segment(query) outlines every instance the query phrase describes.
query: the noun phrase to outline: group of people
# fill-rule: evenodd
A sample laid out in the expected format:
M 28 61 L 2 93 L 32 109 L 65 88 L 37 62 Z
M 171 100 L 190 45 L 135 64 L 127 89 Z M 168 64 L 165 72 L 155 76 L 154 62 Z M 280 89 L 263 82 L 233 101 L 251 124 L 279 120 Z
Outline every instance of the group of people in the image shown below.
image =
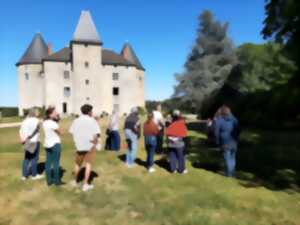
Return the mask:
M 163 148 L 163 139 L 166 134 L 169 155 L 170 169 L 172 173 L 186 173 L 185 162 L 185 144 L 184 139 L 187 135 L 187 128 L 179 110 L 175 110 L 172 114 L 172 118 L 165 121 L 162 115 L 160 106 L 155 110 L 148 114 L 146 122 L 142 124 L 139 116 L 139 112 L 137 107 L 132 108 L 130 114 L 125 118 L 124 131 L 127 145 L 126 162 L 126 166 L 130 168 L 134 167 L 139 139 L 141 136 L 143 126 L 143 134 L 145 141 L 145 148 L 147 152 L 147 168 L 150 174 L 155 171 L 154 164 L 154 157 L 155 153 L 161 153 Z M 38 174 L 37 170 L 40 150 L 40 130 L 43 129 L 44 133 L 44 146 L 46 154 L 45 171 L 46 177 L 46 181 L 49 186 L 54 185 L 58 186 L 62 185 L 60 169 L 61 147 L 61 130 L 59 124 L 60 118 L 54 106 L 50 106 L 46 109 L 44 119 L 41 123 L 39 119 L 39 111 L 35 108 L 30 109 L 27 116 L 21 125 L 19 133 L 21 142 L 25 151 L 22 169 L 22 180 L 27 180 L 31 174 L 34 181 L 45 176 Z M 81 115 L 74 120 L 71 125 L 69 131 L 72 135 L 76 149 L 75 154 L 75 163 L 73 173 L 74 178 L 71 182 L 72 187 L 79 187 L 79 173 L 84 162 L 85 168 L 82 190 L 87 191 L 93 189 L 93 185 L 88 182 L 92 171 L 92 163 L 97 151 L 101 148 L 101 142 L 100 140 L 101 130 L 97 121 L 93 116 L 93 106 L 86 104 L 81 107 Z M 121 146 L 121 141 L 119 129 L 119 116 L 117 111 L 114 111 L 111 116 L 108 127 L 107 132 L 108 137 L 105 144 L 107 149 L 118 151 Z M 29 170 L 31 166 L 31 173 Z
M 131 169 L 135 163 L 139 140 L 143 133 L 144 138 L 145 148 L 147 153 L 146 162 L 147 169 L 149 173 L 155 172 L 154 161 L 155 154 L 161 154 L 163 150 L 164 137 L 166 137 L 167 149 L 164 153 L 168 154 L 170 172 L 183 174 L 187 173 L 185 162 L 185 154 L 186 148 L 185 139 L 188 131 L 185 122 L 179 110 L 174 110 L 170 118 L 164 119 L 160 104 L 156 110 L 148 113 L 146 121 L 142 124 L 137 107 L 132 108 L 130 114 L 125 118 L 124 131 L 127 148 L 126 157 L 126 166 Z M 44 146 L 46 154 L 45 170 L 47 185 L 62 185 L 60 170 L 61 146 L 61 130 L 59 124 L 60 118 L 54 106 L 50 106 L 46 109 L 44 119 L 41 123 L 39 119 L 39 111 L 35 108 L 30 109 L 27 116 L 21 125 L 19 133 L 21 142 L 25 151 L 22 169 L 22 180 L 27 180 L 31 174 L 33 180 L 37 180 L 44 177 L 37 172 L 40 149 L 40 129 L 42 128 L 44 132 Z M 100 139 L 101 131 L 97 120 L 93 116 L 93 106 L 86 104 L 81 107 L 81 115 L 76 118 L 70 126 L 69 131 L 72 135 L 76 149 L 75 154 L 75 160 L 73 174 L 74 178 L 71 182 L 72 187 L 79 187 L 79 173 L 84 162 L 85 168 L 82 190 L 87 191 L 94 188 L 89 182 L 92 169 L 92 162 L 96 155 L 96 151 L 101 149 L 101 143 Z M 232 177 L 235 175 L 236 155 L 240 130 L 238 121 L 231 112 L 230 108 L 226 106 L 222 106 L 217 112 L 212 120 L 208 120 L 208 139 L 220 147 L 223 153 L 226 169 L 226 175 Z M 113 111 L 106 131 L 107 137 L 105 148 L 110 150 L 119 151 L 121 147 L 121 140 L 119 128 L 120 119 L 117 111 Z M 31 173 L 29 169 L 31 165 Z

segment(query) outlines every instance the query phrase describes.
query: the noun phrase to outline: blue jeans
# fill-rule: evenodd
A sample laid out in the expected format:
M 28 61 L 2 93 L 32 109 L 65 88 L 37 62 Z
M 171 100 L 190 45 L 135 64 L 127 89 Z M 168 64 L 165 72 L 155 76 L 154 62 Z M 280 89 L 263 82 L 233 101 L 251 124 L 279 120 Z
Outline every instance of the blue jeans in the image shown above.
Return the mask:
M 115 151 L 119 151 L 120 149 L 120 135 L 118 131 L 117 130 L 115 131 L 110 131 L 110 149 Z
M 129 129 L 125 129 L 125 134 L 127 145 L 128 145 L 128 149 L 126 155 L 126 161 L 127 165 L 131 165 L 134 164 L 136 156 L 138 141 L 138 136 L 133 131 Z
M 185 169 L 185 160 L 184 151 L 184 147 L 180 147 L 176 148 L 171 148 L 169 149 L 170 153 L 169 154 L 170 164 L 170 168 L 171 172 L 175 172 L 176 170 L 180 173 L 183 173 Z
M 234 177 L 235 173 L 236 159 L 236 154 L 237 148 L 225 148 L 224 150 L 223 148 L 223 153 L 225 162 L 226 170 L 225 172 L 226 176 L 230 177 Z
M 152 167 L 154 163 L 154 156 L 157 145 L 157 137 L 155 136 L 145 136 L 145 146 L 147 153 L 147 167 L 148 169 Z
M 54 183 L 55 185 L 59 185 L 61 183 L 60 178 L 60 161 L 61 149 L 61 145 L 58 143 L 53 146 L 53 147 L 44 149 L 46 150 L 46 160 L 45 167 L 47 182 L 48 185 L 52 185 Z M 52 167 L 53 169 L 53 178 L 52 175 Z
M 31 152 L 25 151 L 25 153 L 22 168 L 22 176 L 27 178 L 30 174 L 29 173 L 29 166 L 31 163 L 31 174 L 33 177 L 37 175 L 37 167 L 39 156 L 40 143 L 37 143 L 37 145 L 36 149 L 34 153 L 29 153 Z

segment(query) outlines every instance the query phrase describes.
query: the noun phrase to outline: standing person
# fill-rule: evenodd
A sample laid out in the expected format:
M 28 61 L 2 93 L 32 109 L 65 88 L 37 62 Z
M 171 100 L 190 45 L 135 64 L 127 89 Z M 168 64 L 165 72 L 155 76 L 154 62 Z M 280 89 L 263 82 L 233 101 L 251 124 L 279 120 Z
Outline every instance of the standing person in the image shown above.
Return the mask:
M 124 129 L 125 127 L 125 135 L 128 148 L 126 155 L 126 164 L 128 168 L 131 168 L 134 164 L 136 158 L 136 154 L 138 145 L 138 140 L 140 136 L 140 121 L 139 116 L 138 109 L 139 108 L 135 107 L 131 109 L 131 113 L 126 117 L 125 122 Z
M 60 137 L 61 133 L 59 129 L 59 123 L 58 125 L 59 116 L 55 109 L 55 107 L 49 107 L 46 111 L 45 121 L 43 122 L 43 126 L 45 137 L 44 145 L 46 152 L 46 160 L 45 167 L 47 182 L 48 186 L 51 186 L 53 184 L 57 186 L 61 185 L 60 168 L 61 145 L 61 141 Z M 53 170 L 53 178 L 52 175 L 52 168 Z
M 153 113 L 149 113 L 148 116 L 147 120 L 144 124 L 144 129 L 145 146 L 147 153 L 147 168 L 149 173 L 155 172 L 155 170 L 153 166 L 154 164 L 154 156 L 156 148 L 157 142 L 157 136 L 159 132 L 159 128 L 158 127 L 155 123 L 153 117 L 154 119 Z
M 163 146 L 164 128 L 164 118 L 163 118 L 161 105 L 159 104 L 156 109 L 156 110 L 153 111 L 154 121 L 158 127 L 159 129 L 159 133 L 157 135 L 157 143 L 156 152 L 157 154 L 161 154 L 163 151 Z
M 96 147 L 101 133 L 100 128 L 96 120 L 92 117 L 93 113 L 93 107 L 88 104 L 84 104 L 81 108 L 82 115 L 75 119 L 72 124 L 69 131 L 73 135 L 73 139 L 76 147 L 76 155 L 74 171 L 74 179 L 71 183 L 71 185 L 77 187 L 78 185 L 78 175 L 80 171 L 83 162 L 85 162 L 85 170 L 84 183 L 82 189 L 84 191 L 88 191 L 94 188 L 94 185 L 89 184 L 89 180 L 92 168 L 92 162 L 95 157 L 96 153 Z
M 183 139 L 187 136 L 187 130 L 184 119 L 181 116 L 181 114 L 179 110 L 174 110 L 172 117 L 173 117 L 172 122 L 167 128 L 166 131 L 166 135 L 168 139 L 169 156 L 170 160 L 170 169 L 172 173 L 176 173 L 177 170 L 180 174 L 187 173 L 187 171 L 185 167 L 185 155 L 184 157 L 185 144 Z
M 119 125 L 119 115 L 117 110 L 114 110 L 112 113 L 112 115 L 109 123 L 108 130 L 109 140 L 109 144 L 110 150 L 117 151 L 121 150 L 120 149 L 120 142 Z
M 37 180 L 43 178 L 43 176 L 38 174 L 37 169 L 38 162 L 39 158 L 40 145 L 39 138 L 40 133 L 39 132 L 40 126 L 40 122 L 38 118 L 39 114 L 39 110 L 36 108 L 31 108 L 28 113 L 28 115 L 24 121 L 22 123 L 19 132 L 20 139 L 22 144 L 24 148 L 24 158 L 22 168 L 22 177 L 21 179 L 25 181 L 29 176 L 29 167 L 31 163 L 32 180 Z
M 220 147 L 223 152 L 226 167 L 226 171 L 225 172 L 227 177 L 234 177 L 235 174 L 236 158 L 237 147 L 239 135 L 239 125 L 238 121 L 232 114 L 230 108 L 225 105 L 221 107 L 220 111 L 220 115 L 216 121 L 215 126 L 215 130 L 216 144 Z

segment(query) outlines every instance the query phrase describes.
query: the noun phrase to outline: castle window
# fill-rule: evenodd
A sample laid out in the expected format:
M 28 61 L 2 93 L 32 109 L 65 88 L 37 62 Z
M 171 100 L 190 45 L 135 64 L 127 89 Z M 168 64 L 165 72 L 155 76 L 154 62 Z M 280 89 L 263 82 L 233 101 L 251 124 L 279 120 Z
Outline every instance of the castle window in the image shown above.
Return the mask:
M 89 62 L 86 61 L 85 64 L 85 68 L 88 68 L 89 66 Z
M 115 111 L 119 111 L 119 104 L 114 104 L 113 107 L 114 112 Z
M 86 100 L 89 101 L 90 99 L 90 97 L 86 97 Z
M 85 80 L 85 84 L 88 85 L 89 85 L 89 80 L 87 80 L 89 79 Z
M 114 96 L 118 96 L 119 94 L 119 88 L 117 87 L 113 87 L 113 94 Z
M 143 79 L 140 75 L 139 80 L 140 81 L 144 80 Z
M 71 91 L 70 87 L 64 87 L 64 97 L 70 97 L 71 93 Z
M 29 80 L 29 73 L 25 73 L 25 79 L 28 80 Z
M 64 79 L 69 79 L 70 77 L 70 72 L 68 71 L 64 71 Z
M 112 76 L 113 80 L 119 80 L 119 73 L 113 73 Z

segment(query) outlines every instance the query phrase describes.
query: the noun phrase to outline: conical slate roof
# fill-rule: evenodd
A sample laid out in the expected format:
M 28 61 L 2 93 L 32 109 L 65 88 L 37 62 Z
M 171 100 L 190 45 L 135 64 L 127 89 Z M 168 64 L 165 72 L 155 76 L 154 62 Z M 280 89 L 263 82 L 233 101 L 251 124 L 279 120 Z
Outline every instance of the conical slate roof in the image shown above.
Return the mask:
M 34 37 L 29 46 L 21 58 L 16 64 L 17 66 L 25 64 L 39 64 L 43 61 L 41 60 L 48 55 L 48 49 L 47 45 L 44 40 L 41 34 L 39 33 L 37 33 Z
M 92 43 L 97 43 L 101 44 L 100 36 L 99 35 L 96 28 L 89 11 L 82 11 L 75 31 L 73 37 L 73 41 L 83 42 Z
M 125 43 L 121 52 L 121 55 L 127 60 L 133 63 L 138 69 L 145 70 L 135 53 L 133 49 L 129 43 Z

